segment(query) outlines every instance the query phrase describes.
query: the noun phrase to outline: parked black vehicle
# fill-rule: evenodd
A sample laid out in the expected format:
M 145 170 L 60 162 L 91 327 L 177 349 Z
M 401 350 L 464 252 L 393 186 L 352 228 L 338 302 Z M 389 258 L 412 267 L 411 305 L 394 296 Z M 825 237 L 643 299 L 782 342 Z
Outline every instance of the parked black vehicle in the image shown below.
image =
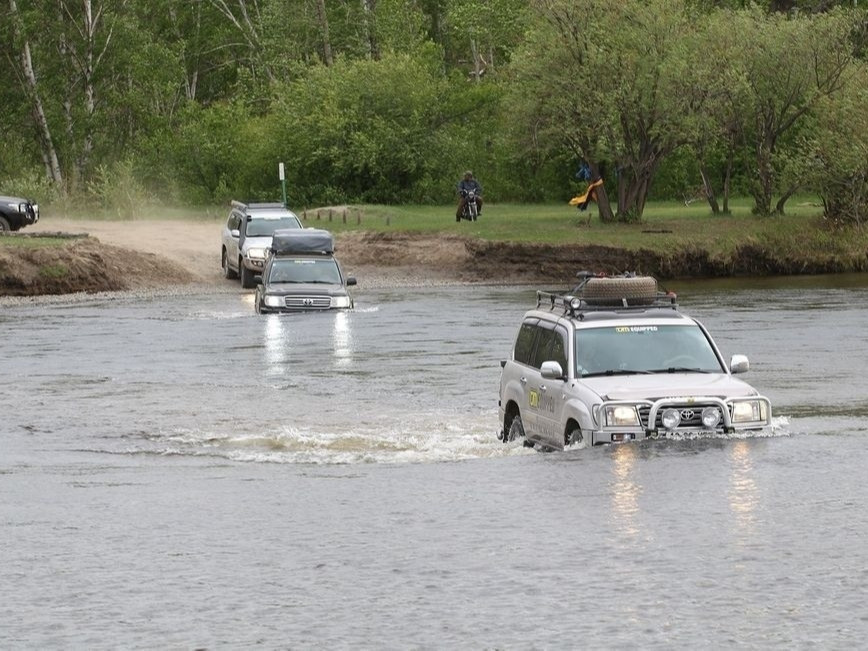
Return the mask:
M 17 231 L 24 226 L 33 224 L 37 222 L 39 218 L 39 209 L 38 205 L 27 199 L 18 197 L 4 196 L 0 196 L 0 232 Z

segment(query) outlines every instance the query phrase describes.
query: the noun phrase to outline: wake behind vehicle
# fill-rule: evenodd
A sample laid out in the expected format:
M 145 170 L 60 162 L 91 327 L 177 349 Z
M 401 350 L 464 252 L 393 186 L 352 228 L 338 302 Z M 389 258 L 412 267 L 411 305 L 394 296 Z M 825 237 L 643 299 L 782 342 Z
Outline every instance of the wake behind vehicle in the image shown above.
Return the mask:
M 346 288 L 357 284 L 353 276 L 345 276 L 339 263 L 334 256 L 334 239 L 330 232 L 318 229 L 275 230 L 267 261 L 255 293 L 255 308 L 257 313 L 294 312 L 353 308 L 353 300 Z
M 37 222 L 39 218 L 39 205 L 25 198 L 8 196 L 0 196 L 0 232 L 19 231 L 23 226 L 31 225 Z
M 253 288 L 256 284 L 256 278 L 263 270 L 269 249 L 272 243 L 272 235 L 276 230 L 301 229 L 302 225 L 298 217 L 281 203 L 251 203 L 247 204 L 237 201 L 232 201 L 230 214 L 223 228 L 221 243 L 221 262 L 224 278 L 233 278 L 240 277 L 242 287 L 246 289 Z
M 499 416 L 502 428 L 498 436 L 506 442 L 523 438 L 526 445 L 558 450 L 572 444 L 593 445 L 682 435 L 713 434 L 764 430 L 771 425 L 771 402 L 735 375 L 749 371 L 749 360 L 743 355 L 733 355 L 728 365 L 704 325 L 679 311 L 674 294 L 659 292 L 655 278 L 628 274 L 603 278 L 582 271 L 580 284 L 567 293 L 537 291 L 537 305 L 523 316 L 510 359 L 503 361 L 500 385 Z

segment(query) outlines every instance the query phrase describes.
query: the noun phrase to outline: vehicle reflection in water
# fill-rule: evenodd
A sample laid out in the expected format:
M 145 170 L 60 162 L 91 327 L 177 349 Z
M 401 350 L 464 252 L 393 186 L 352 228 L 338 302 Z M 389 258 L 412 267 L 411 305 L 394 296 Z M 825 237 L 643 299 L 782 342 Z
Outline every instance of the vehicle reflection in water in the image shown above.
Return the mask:
M 343 311 L 339 311 L 334 314 L 334 321 L 332 337 L 333 343 L 333 354 L 336 360 L 337 366 L 348 366 L 352 364 L 353 348 L 353 342 L 349 316 L 347 312 Z
M 287 374 L 287 354 L 289 347 L 286 337 L 287 328 L 284 324 L 285 319 L 277 314 L 265 315 L 263 331 L 264 337 L 265 360 L 268 368 L 268 376 L 281 377 Z
M 300 331 L 308 332 L 311 324 L 308 319 L 322 320 L 320 326 L 324 333 L 331 327 L 331 337 L 323 340 L 327 351 L 329 342 L 335 367 L 347 367 L 353 364 L 354 343 L 351 325 L 351 315 L 344 310 L 326 313 L 270 314 L 262 317 L 265 358 L 268 376 L 275 378 L 287 378 L 294 353 L 301 354 L 305 347 Z M 321 351 L 317 348 L 316 355 Z
M 640 535 L 640 528 L 638 523 L 639 501 L 642 489 L 636 478 L 637 446 L 629 444 L 621 444 L 614 447 L 612 456 L 614 479 L 611 486 L 612 496 L 612 514 L 618 529 L 626 538 L 635 539 Z
M 754 476 L 755 472 L 752 455 L 752 446 L 747 440 L 734 440 L 728 448 L 732 471 L 730 477 L 729 504 L 731 511 L 735 517 L 735 522 L 739 530 L 739 539 L 751 538 L 755 527 L 755 517 L 758 499 L 758 492 Z

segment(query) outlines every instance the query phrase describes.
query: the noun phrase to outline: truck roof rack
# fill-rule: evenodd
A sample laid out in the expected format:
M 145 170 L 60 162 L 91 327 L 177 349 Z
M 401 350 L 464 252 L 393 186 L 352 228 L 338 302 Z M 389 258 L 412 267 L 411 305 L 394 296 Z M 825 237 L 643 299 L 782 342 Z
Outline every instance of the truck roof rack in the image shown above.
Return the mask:
M 603 312 L 618 313 L 665 309 L 677 312 L 676 293 L 667 291 L 660 291 L 655 278 L 630 272 L 611 276 L 584 271 L 580 271 L 577 275 L 581 280 L 579 284 L 567 292 L 547 291 L 540 290 L 536 292 L 538 308 L 547 304 L 550 310 L 560 309 L 567 316 L 583 319 L 586 314 Z
M 246 203 L 235 200 L 231 200 L 229 205 L 244 210 L 255 208 L 285 209 L 286 207 L 283 203 L 277 202 L 252 202 Z

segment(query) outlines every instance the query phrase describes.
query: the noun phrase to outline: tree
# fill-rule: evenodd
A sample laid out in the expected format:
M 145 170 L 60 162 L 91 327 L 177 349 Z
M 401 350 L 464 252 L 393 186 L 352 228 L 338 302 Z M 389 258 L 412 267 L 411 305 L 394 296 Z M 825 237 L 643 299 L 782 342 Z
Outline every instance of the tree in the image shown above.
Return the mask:
M 868 223 L 868 65 L 860 63 L 857 70 L 835 98 L 824 98 L 817 103 L 815 114 L 816 118 L 816 128 L 803 141 L 803 148 L 810 153 L 811 166 L 808 176 L 811 186 L 822 198 L 825 218 L 832 226 L 861 225 Z
M 508 61 L 510 54 L 522 38 L 527 17 L 527 4 L 525 0 L 448 0 L 446 18 L 455 51 L 469 53 L 471 65 L 470 75 L 478 82 L 485 75 L 495 71 L 499 60 Z
M 785 168 L 798 169 L 797 157 L 803 156 L 795 146 L 795 135 L 811 111 L 821 100 L 834 96 L 845 82 L 847 72 L 854 60 L 850 35 L 852 20 L 845 12 L 837 11 L 822 15 L 793 18 L 778 14 L 766 15 L 756 10 L 726 14 L 726 18 L 732 30 L 741 35 L 741 43 L 731 62 L 743 77 L 749 93 L 739 127 L 746 135 L 752 156 L 754 211 L 760 215 L 772 214 L 773 195 L 780 194 L 774 212 L 781 214 L 788 198 L 805 182 L 798 173 L 787 178 L 781 173 Z
M 9 11 L 14 47 L 18 50 L 10 58 L 25 96 L 29 100 L 39 142 L 44 167 L 47 175 L 59 187 L 64 188 L 63 175 L 52 131 L 45 108 L 43 98 L 44 90 L 39 84 L 33 61 L 31 45 L 25 26 L 25 22 L 18 8 L 16 0 L 9 0 Z
M 614 165 L 617 194 L 617 214 L 613 215 L 605 187 L 597 190 L 601 220 L 635 221 L 641 219 L 651 182 L 662 159 L 685 141 L 685 121 L 694 109 L 684 87 L 691 82 L 690 62 L 684 50 L 690 27 L 683 3 L 664 0 L 626 0 L 617 4 L 602 0 L 536 0 L 532 3 L 536 18 L 533 30 L 514 70 L 517 83 L 506 110 L 523 118 L 536 146 L 565 147 L 587 162 L 593 176 L 602 176 L 607 160 Z

